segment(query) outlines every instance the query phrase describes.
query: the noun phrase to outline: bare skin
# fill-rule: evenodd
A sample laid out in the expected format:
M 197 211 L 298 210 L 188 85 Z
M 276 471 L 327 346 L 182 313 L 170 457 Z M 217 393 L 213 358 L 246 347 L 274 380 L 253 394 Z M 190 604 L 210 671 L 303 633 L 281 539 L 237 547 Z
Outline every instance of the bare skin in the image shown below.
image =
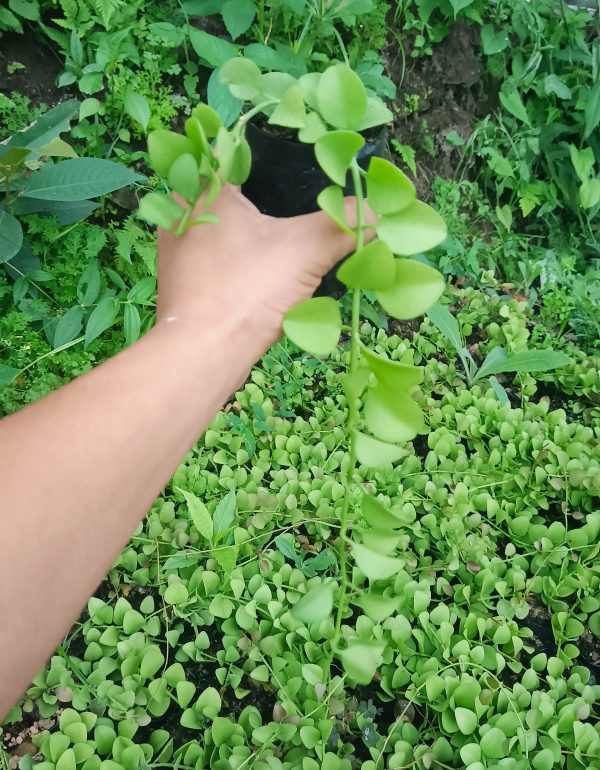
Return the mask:
M 1 538 L 0 575 L 0 720 L 16 702 L 68 629 L 184 456 L 231 393 L 244 381 L 252 366 L 280 335 L 283 315 L 292 305 L 311 296 L 324 273 L 353 248 L 353 237 L 343 234 L 322 212 L 282 221 L 263 216 L 234 188 L 225 189 L 212 208 L 220 216 L 220 224 L 197 227 L 179 239 L 166 232 L 159 232 L 159 281 L 157 323 L 140 341 L 84 376 L 0 422 L 0 516 Z M 348 201 L 348 221 L 353 222 L 353 205 Z

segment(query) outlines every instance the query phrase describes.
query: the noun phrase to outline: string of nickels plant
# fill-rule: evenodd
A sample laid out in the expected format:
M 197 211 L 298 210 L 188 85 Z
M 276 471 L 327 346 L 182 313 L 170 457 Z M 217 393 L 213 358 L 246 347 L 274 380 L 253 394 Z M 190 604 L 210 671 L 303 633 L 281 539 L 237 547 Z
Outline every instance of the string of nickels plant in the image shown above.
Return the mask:
M 341 578 L 333 638 L 331 642 L 329 665 L 330 666 L 341 635 L 341 626 L 346 605 L 346 596 L 348 588 L 347 561 L 347 540 L 348 516 L 352 486 L 357 463 L 356 432 L 359 422 L 359 411 L 356 398 L 349 398 L 347 425 L 349 433 L 349 459 L 344 478 L 344 497 L 340 520 L 340 531 L 338 537 L 339 570 Z M 364 247 L 364 233 L 365 221 L 364 198 L 360 169 L 356 158 L 353 158 L 350 168 L 356 199 L 357 224 L 355 250 L 358 251 Z M 348 371 L 350 377 L 356 373 L 359 359 L 360 329 L 360 311 L 361 289 L 354 289 L 352 296 L 351 340 L 350 349 L 350 361 Z

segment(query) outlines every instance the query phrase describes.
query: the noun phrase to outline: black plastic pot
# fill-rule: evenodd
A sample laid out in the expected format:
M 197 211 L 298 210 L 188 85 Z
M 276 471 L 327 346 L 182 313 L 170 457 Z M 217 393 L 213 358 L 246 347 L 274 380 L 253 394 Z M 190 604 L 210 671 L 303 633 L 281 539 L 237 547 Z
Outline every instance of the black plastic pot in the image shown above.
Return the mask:
M 327 186 L 332 184 L 319 167 L 315 157 L 314 146 L 278 136 L 251 120 L 246 128 L 246 137 L 252 150 L 252 165 L 249 178 L 242 188 L 244 194 L 263 213 L 276 217 L 288 217 L 318 211 L 317 196 Z M 367 142 L 358 154 L 359 164 L 365 169 L 373 156 L 383 157 L 387 150 L 387 130 L 385 126 L 373 140 Z M 345 288 L 335 279 L 335 268 L 325 276 L 316 294 L 338 294 Z M 348 194 L 353 194 L 350 183 L 344 191 Z

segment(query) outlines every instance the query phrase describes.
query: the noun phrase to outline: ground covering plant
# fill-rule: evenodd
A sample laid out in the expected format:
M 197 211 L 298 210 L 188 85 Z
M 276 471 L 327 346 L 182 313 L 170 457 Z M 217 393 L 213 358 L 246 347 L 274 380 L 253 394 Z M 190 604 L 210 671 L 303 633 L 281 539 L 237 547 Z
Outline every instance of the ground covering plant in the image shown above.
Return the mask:
M 422 205 L 410 180 L 384 158 L 361 170 L 354 159 L 366 122 L 354 105 L 366 102 L 384 124 L 407 113 L 415 123 L 429 118 L 426 93 L 380 88 L 382 59 L 386 3 L 255 2 L 222 4 L 97 1 L 12 3 L 0 12 L 3 41 L 47 40 L 61 51 L 61 94 L 78 97 L 77 124 L 59 134 L 79 156 L 127 164 L 148 178 L 142 185 L 98 198 L 99 207 L 68 225 L 42 211 L 18 214 L 28 244 L 0 270 L 1 410 L 13 412 L 112 355 L 150 327 L 155 297 L 155 246 L 151 223 L 184 230 L 193 204 L 226 181 L 242 181 L 249 168 L 240 111 L 244 102 L 276 130 L 300 131 L 331 181 L 318 202 L 345 229 L 340 189 L 350 181 L 379 217 L 376 239 L 365 246 L 358 226 L 356 251 L 337 271 L 350 292 L 339 301 L 320 296 L 288 314 L 285 337 L 270 350 L 183 461 L 75 625 L 0 728 L 0 765 L 25 770 L 144 770 L 149 768 L 331 770 L 600 768 L 599 676 L 600 594 L 598 276 L 594 185 L 600 156 L 593 107 L 598 74 L 595 17 L 561 3 L 389 2 L 387 62 L 401 49 L 395 86 L 466 27 L 484 66 L 481 77 L 498 101 L 468 135 L 431 136 L 430 151 L 456 159 L 456 178 L 436 179 Z M 0 95 L 3 136 L 15 136 L 48 110 L 23 94 Z M 398 163 L 419 180 L 427 150 L 397 132 Z M 168 191 L 178 191 L 186 209 L 171 204 Z M 407 224 L 419 250 L 408 254 Z M 238 32 L 245 6 L 249 26 Z M 19 61 L 5 61 L 17 78 Z M 400 278 L 414 282 L 409 297 Z

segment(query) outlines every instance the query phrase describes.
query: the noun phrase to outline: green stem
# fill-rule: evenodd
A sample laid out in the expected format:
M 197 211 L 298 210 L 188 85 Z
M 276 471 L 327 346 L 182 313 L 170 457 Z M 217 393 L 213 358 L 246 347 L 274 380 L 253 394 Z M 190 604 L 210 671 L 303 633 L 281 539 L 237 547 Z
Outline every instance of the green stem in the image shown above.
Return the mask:
M 344 478 L 344 499 L 340 519 L 340 531 L 338 537 L 338 554 L 340 573 L 340 588 L 336 615 L 334 636 L 331 645 L 331 658 L 338 645 L 341 633 L 341 626 L 347 602 L 348 581 L 347 558 L 347 536 L 349 507 L 354 475 L 357 463 L 356 442 L 355 436 L 359 423 L 359 409 L 355 399 L 348 399 L 349 459 Z M 351 377 L 356 372 L 359 359 L 360 333 L 360 310 L 361 290 L 356 288 L 353 292 L 352 310 L 350 360 L 348 373 Z M 360 169 L 355 158 L 351 166 L 351 171 L 357 202 L 357 223 L 356 250 L 362 249 L 364 242 L 364 200 Z

